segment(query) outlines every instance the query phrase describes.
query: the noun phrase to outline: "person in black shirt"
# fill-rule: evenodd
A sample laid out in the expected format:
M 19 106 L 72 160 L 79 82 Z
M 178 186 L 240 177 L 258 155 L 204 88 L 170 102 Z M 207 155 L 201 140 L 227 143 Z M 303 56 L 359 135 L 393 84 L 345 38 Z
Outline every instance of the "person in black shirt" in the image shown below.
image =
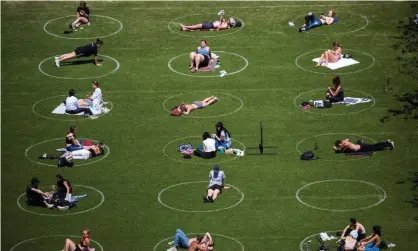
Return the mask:
M 49 204 L 44 200 L 44 196 L 48 196 L 48 193 L 44 192 L 39 189 L 39 185 L 40 181 L 38 178 L 35 177 L 31 179 L 31 184 L 26 188 L 27 204 L 31 206 L 41 206 L 49 208 L 51 208 L 55 206 L 53 204 Z
M 90 14 L 90 9 L 87 7 L 86 2 L 82 1 L 81 0 L 80 5 L 77 9 L 77 19 L 73 22 L 70 21 L 69 24 L 70 29 L 75 30 L 82 24 L 89 24 L 90 22 L 89 16 Z
M 98 58 L 97 53 L 98 55 L 98 50 L 103 46 L 103 42 L 99 37 L 96 41 L 96 42 L 83 46 L 76 48 L 73 52 L 61 55 L 62 56 L 56 56 L 55 59 L 55 63 L 57 67 L 60 67 L 60 62 L 71 59 L 77 57 L 87 57 L 93 55 L 94 55 L 94 62 L 96 66 L 100 66 L 102 65 L 98 63 Z
M 57 190 L 56 194 L 57 194 L 59 199 L 64 199 L 71 202 L 72 192 L 72 187 L 70 181 L 69 182 L 66 178 L 65 180 L 62 175 L 58 174 L 56 176 L 57 186 Z

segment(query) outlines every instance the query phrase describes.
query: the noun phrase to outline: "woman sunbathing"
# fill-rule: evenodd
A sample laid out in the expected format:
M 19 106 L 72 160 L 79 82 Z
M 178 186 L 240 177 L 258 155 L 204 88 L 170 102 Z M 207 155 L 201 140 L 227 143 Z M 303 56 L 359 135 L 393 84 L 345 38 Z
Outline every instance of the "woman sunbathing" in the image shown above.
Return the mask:
M 319 19 L 316 18 L 313 13 L 309 12 L 307 16 L 305 16 L 305 24 L 301 27 L 299 28 L 299 32 L 303 32 L 324 25 L 330 25 L 339 21 L 339 19 L 338 18 L 334 18 L 335 14 L 335 10 L 329 10 L 327 17 L 323 14 L 320 15 Z
M 203 108 L 208 106 L 218 101 L 218 99 L 216 96 L 212 96 L 205 99 L 201 101 L 195 101 L 190 104 L 182 104 L 172 109 L 171 115 L 176 116 L 187 115 L 194 110 Z
M 208 66 L 211 59 L 211 48 L 207 46 L 207 44 L 206 40 L 202 40 L 200 45 L 201 46 L 197 47 L 196 52 L 191 52 L 190 55 L 190 63 L 189 70 L 190 68 L 192 72 L 195 72 L 199 70 L 199 67 L 204 67 Z
M 180 30 L 183 31 L 204 30 L 215 30 L 213 29 L 219 30 L 217 31 L 235 27 L 239 27 L 242 25 L 241 22 L 237 21 L 232 17 L 231 17 L 227 20 L 223 18 L 224 11 L 220 11 L 219 13 L 220 15 L 220 19 L 212 22 L 203 22 L 198 24 L 192 25 L 186 25 L 180 24 Z
M 334 63 L 340 60 L 342 53 L 342 49 L 341 45 L 337 42 L 333 42 L 333 50 L 328 50 L 321 54 L 321 56 L 316 66 L 314 67 L 325 66 L 329 63 L 329 62 Z

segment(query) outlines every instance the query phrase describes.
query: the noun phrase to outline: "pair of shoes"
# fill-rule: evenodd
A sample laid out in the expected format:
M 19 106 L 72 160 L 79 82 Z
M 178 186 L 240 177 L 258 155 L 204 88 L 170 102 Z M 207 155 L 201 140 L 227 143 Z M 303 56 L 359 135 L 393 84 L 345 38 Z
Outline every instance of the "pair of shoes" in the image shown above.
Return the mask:
M 169 242 L 168 244 L 169 246 L 173 246 L 174 242 Z
M 58 206 L 56 207 L 60 210 L 68 210 L 69 208 L 69 206 Z
M 48 157 L 49 156 L 45 153 L 43 154 L 38 158 L 41 159 L 47 159 Z
M 389 139 L 388 138 L 387 142 L 390 146 L 391 150 L 395 149 L 394 148 L 394 144 L 395 146 L 394 142 Z
M 50 204 L 45 201 L 44 200 L 44 205 L 45 203 L 46 207 L 50 209 L 54 207 L 54 205 L 52 204 Z
M 214 201 L 210 195 L 208 198 L 209 202 L 213 203 Z
M 300 27 L 302 28 L 299 28 L 299 32 L 301 33 L 306 30 L 304 27 Z
M 205 196 L 203 196 L 203 202 L 206 203 L 210 202 L 210 200 Z
M 55 149 L 55 151 L 60 152 L 66 152 L 66 148 L 59 148 Z
M 59 57 L 55 57 L 55 63 L 56 67 L 60 67 L 60 64 Z

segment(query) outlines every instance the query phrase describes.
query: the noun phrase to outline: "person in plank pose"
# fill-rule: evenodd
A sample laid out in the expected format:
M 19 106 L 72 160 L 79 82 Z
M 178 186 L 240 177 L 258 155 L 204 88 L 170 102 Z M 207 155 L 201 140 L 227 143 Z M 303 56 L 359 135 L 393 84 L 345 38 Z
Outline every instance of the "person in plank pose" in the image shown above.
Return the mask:
M 97 67 L 102 65 L 100 63 L 99 65 L 98 52 L 102 47 L 104 43 L 101 39 L 97 38 L 95 42 L 89 44 L 84 46 L 78 47 L 73 51 L 69 53 L 58 56 L 55 57 L 55 63 L 56 67 L 60 67 L 60 62 L 68 60 L 77 57 L 77 58 L 82 57 L 87 57 L 93 55 L 94 57 L 94 63 Z

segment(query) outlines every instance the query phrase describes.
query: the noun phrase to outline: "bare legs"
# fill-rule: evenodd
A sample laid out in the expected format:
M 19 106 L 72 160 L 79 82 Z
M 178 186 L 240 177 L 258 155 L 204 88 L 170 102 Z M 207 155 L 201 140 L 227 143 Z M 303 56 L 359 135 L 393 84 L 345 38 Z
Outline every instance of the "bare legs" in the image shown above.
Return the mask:
M 58 59 L 60 62 L 66 60 L 76 57 L 76 54 L 73 50 L 73 52 L 66 54 L 64 54 L 58 57 Z
M 213 203 L 216 199 L 219 194 L 220 194 L 220 190 L 219 189 L 211 190 L 213 189 L 208 189 L 207 194 L 208 195 L 204 197 L 204 202 L 211 202 Z
M 321 66 L 324 61 L 325 61 L 325 65 L 328 64 L 329 60 L 329 54 L 331 54 L 330 50 L 328 50 L 321 54 L 321 56 L 316 66 L 314 67 L 318 67 Z
M 195 52 L 191 52 L 190 55 L 190 64 L 189 69 L 193 72 L 199 71 L 198 70 L 200 63 L 204 61 L 204 56 L 196 53 Z
M 219 100 L 218 99 L 216 96 L 210 96 L 212 97 L 205 98 L 202 102 L 203 107 L 205 107 L 212 104 L 213 103 Z
M 195 30 L 202 29 L 202 24 L 190 25 L 186 25 L 180 24 L 181 29 L 182 31 Z
M 68 239 L 65 240 L 65 245 L 63 250 L 61 251 L 74 251 L 76 248 L 75 244 L 72 240 Z
M 77 17 L 77 18 L 72 24 L 71 22 L 72 28 L 72 29 L 76 29 L 77 28 L 82 24 L 87 24 L 89 22 L 87 18 L 83 17 Z

